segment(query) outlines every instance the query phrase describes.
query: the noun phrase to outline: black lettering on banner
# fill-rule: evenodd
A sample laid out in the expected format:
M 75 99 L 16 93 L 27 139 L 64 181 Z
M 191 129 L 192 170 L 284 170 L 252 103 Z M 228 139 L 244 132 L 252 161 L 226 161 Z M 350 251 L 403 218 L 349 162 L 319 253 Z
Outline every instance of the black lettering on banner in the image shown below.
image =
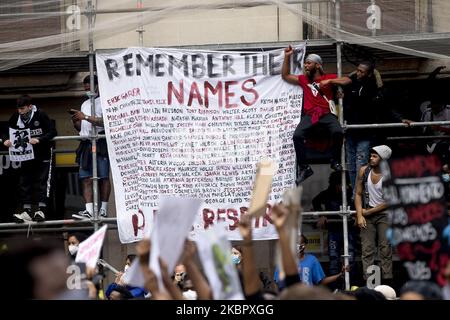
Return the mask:
M 139 54 L 137 54 L 136 57 L 136 74 L 137 76 L 141 76 L 141 74 L 142 66 L 147 67 L 149 67 L 149 73 L 152 74 L 153 74 L 153 55 L 149 55 L 146 60 Z
M 125 71 L 126 75 L 129 76 L 133 76 L 134 72 L 133 71 L 133 63 L 129 61 L 129 60 L 133 58 L 133 54 L 131 53 L 123 56 Z
M 253 57 L 252 55 L 253 67 L 253 75 L 261 74 L 266 75 L 267 75 L 267 57 L 268 56 L 264 55 L 262 57 L 258 55 L 254 55 Z M 261 69 L 261 72 L 258 72 L 259 69 Z M 262 58 L 262 61 L 258 60 Z
M 192 64 L 192 76 L 195 78 L 201 78 L 205 76 L 205 67 L 204 65 L 205 61 L 205 57 L 201 54 L 194 54 L 191 56 Z
M 293 59 L 293 63 L 296 68 L 300 70 L 302 69 L 302 59 L 304 52 L 303 54 L 303 49 L 299 49 L 301 50 L 294 50 Z
M 216 73 L 213 71 L 217 70 L 219 65 L 214 63 L 214 55 L 212 54 L 207 54 L 207 67 L 208 77 L 211 78 L 216 78 L 221 76 L 221 74 L 216 72 Z
M 168 71 L 170 76 L 173 76 L 174 66 L 178 69 L 182 68 L 184 76 L 188 78 L 189 73 L 188 62 L 188 56 L 184 53 L 181 59 L 177 59 L 177 58 L 171 55 L 169 55 L 169 62 Z
M 245 74 L 250 74 L 250 56 L 246 55 L 245 55 L 244 59 L 245 63 Z
M 118 66 L 118 64 L 116 60 L 112 59 L 107 59 L 104 61 L 108 76 L 109 80 L 112 81 L 114 77 L 120 78 L 120 74 L 117 72 Z
M 281 73 L 281 59 L 278 63 L 274 60 L 279 56 L 277 54 L 271 53 L 269 55 L 269 65 L 270 67 L 269 74 L 273 76 L 274 75 L 280 75 Z
M 154 67 L 155 71 L 155 76 L 158 77 L 164 76 L 164 62 L 161 60 L 165 57 L 164 56 L 160 54 L 156 54 L 155 57 L 155 63 Z
M 223 73 L 224 77 L 227 77 L 229 73 L 233 75 L 237 73 L 235 71 L 232 67 L 232 66 L 234 62 L 233 57 L 229 55 L 225 55 L 222 57 L 223 65 Z

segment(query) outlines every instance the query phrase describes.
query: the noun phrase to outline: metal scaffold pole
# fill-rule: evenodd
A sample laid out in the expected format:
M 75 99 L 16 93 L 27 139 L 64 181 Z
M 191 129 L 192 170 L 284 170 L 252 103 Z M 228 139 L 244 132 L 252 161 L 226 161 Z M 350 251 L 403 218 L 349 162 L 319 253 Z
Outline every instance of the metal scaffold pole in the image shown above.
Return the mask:
M 96 100 L 96 88 L 94 80 L 94 60 L 93 31 L 93 26 L 95 14 L 95 9 L 93 6 L 92 1 L 89 0 L 87 9 L 88 15 L 88 28 L 89 34 L 88 38 L 89 44 L 89 61 L 90 83 L 90 92 L 91 112 L 91 116 L 95 117 L 96 113 L 95 98 Z M 92 146 L 92 172 L 93 206 L 93 212 L 94 230 L 98 230 L 99 226 L 98 221 L 99 208 L 98 203 L 98 194 L 99 196 L 98 187 L 97 160 L 97 130 L 96 125 L 92 124 L 91 127 L 91 132 L 92 138 L 91 137 Z
M 350 291 L 350 281 L 349 272 L 347 271 L 349 264 L 349 255 L 348 232 L 348 214 L 349 210 L 347 202 L 346 174 L 346 170 L 342 170 L 342 204 L 341 209 L 342 215 L 343 231 L 344 253 L 343 258 L 344 256 L 345 276 L 345 289 Z M 337 57 L 337 71 L 338 77 L 342 77 L 342 41 L 338 32 L 337 37 L 336 51 Z M 340 12 L 341 14 L 340 0 L 336 0 L 335 7 L 335 17 L 336 27 L 339 32 L 341 26 L 340 19 L 341 19 Z M 342 127 L 344 124 L 343 101 L 342 94 L 339 99 L 339 120 Z M 345 142 L 343 142 L 341 150 L 341 163 L 345 168 Z M 340 87 L 339 90 L 343 90 Z
M 143 47 L 143 34 L 145 31 L 143 27 L 143 15 L 142 11 L 139 15 L 139 25 L 136 31 L 137 31 L 139 36 L 138 41 L 139 46 L 142 47 Z M 144 9 L 142 0 L 137 0 L 137 9 L 143 10 L 143 7 Z

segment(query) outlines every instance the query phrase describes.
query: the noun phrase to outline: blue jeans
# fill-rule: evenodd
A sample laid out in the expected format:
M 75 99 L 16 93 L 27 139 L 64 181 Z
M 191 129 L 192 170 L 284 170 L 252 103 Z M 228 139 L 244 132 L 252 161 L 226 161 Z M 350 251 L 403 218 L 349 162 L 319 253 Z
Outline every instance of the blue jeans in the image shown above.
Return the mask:
M 99 179 L 108 179 L 109 177 L 110 166 L 109 165 L 109 161 L 108 157 L 97 156 L 97 175 Z M 93 173 L 92 162 L 89 163 L 89 168 L 83 169 L 80 165 L 79 172 L 79 178 L 82 179 L 88 178 L 92 177 Z
M 369 160 L 370 148 L 371 140 L 361 140 L 352 136 L 348 135 L 346 138 L 346 154 L 350 179 L 352 185 L 353 193 L 352 199 L 354 199 L 356 187 L 355 183 L 357 175 L 361 167 L 367 164 Z

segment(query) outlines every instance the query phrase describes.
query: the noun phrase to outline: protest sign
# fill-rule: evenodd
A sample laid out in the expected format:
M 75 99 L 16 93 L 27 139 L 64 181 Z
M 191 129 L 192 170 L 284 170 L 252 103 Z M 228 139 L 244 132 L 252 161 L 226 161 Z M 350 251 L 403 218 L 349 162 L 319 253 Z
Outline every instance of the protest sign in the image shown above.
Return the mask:
M 151 244 L 151 251 L 149 264 L 152 269 L 158 267 L 157 259 L 159 255 L 168 265 L 169 272 L 173 271 L 184 247 L 185 241 L 191 229 L 199 208 L 203 201 L 198 199 L 180 198 L 165 196 L 161 196 L 159 201 L 160 207 L 155 222 L 154 228 L 152 229 Z
M 418 155 L 399 159 L 391 159 L 388 165 L 385 161 L 381 164 L 383 172 L 383 192 L 385 200 L 390 204 L 389 219 L 391 227 L 388 231 L 388 238 L 393 245 L 397 247 L 398 254 L 410 278 L 414 280 L 432 280 L 441 286 L 445 285 L 446 280 L 443 274 L 446 265 L 449 260 L 449 240 L 445 235 L 444 229 L 448 227 L 447 207 L 444 197 L 445 190 L 441 178 L 442 167 L 439 158 L 435 155 Z
M 34 159 L 34 153 L 33 148 L 30 142 L 31 136 L 30 129 L 20 129 L 16 130 L 16 129 L 9 128 L 9 135 L 12 146 L 9 149 L 10 160 L 20 162 Z
M 267 159 L 260 162 L 257 166 L 257 171 L 253 189 L 252 196 L 250 204 L 249 213 L 250 214 L 256 217 L 264 216 L 266 212 L 267 201 L 270 193 L 274 173 L 276 172 L 276 164 L 272 161 Z
M 79 247 L 75 261 L 76 262 L 81 262 L 85 263 L 87 267 L 94 268 L 96 267 L 97 261 L 100 255 L 101 250 L 106 233 L 107 229 L 107 225 L 104 225 L 87 239 L 79 244 Z
M 218 224 L 204 232 L 199 234 L 196 241 L 202 264 L 210 285 L 213 292 L 213 298 L 216 300 L 233 300 L 244 299 L 242 292 L 239 278 L 236 267 L 231 260 L 231 247 L 223 224 Z

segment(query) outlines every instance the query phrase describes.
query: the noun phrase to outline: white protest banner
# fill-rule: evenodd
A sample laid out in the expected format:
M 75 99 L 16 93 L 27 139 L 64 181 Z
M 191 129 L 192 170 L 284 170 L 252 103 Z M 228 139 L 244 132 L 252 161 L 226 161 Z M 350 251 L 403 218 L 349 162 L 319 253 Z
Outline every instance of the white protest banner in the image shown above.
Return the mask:
M 209 283 L 213 292 L 213 298 L 216 300 L 223 300 L 221 299 L 233 300 L 244 299 L 239 278 L 236 267 L 231 260 L 231 246 L 227 238 L 224 223 L 219 223 L 205 232 L 199 233 L 196 241 L 200 258 L 202 264 Z
M 107 225 L 106 224 L 94 233 L 88 238 L 84 241 L 80 243 L 75 262 L 81 262 L 85 263 L 87 267 L 94 268 L 96 267 L 96 264 L 99 257 L 107 229 Z
M 227 222 L 229 239 L 241 239 L 237 227 L 241 215 L 248 211 L 257 164 L 261 159 L 270 158 L 280 166 L 273 177 L 272 189 L 267 204 L 267 213 L 255 220 L 253 227 L 254 239 L 276 239 L 277 235 L 270 221 L 270 209 L 273 203 L 280 201 L 284 190 L 293 186 L 295 181 L 295 155 L 292 138 L 295 129 L 300 120 L 303 97 L 301 87 L 284 82 L 281 77 L 281 68 L 284 57 L 283 50 L 241 53 L 149 48 L 129 48 L 124 50 L 97 54 L 97 65 L 100 93 L 115 193 L 120 241 L 124 243 L 140 240 L 153 223 L 153 217 L 159 206 L 158 199 L 159 194 L 204 199 L 194 224 L 194 235 L 209 228 L 221 220 Z M 304 44 L 295 47 L 294 62 L 295 73 L 299 73 L 305 50 Z
M 34 159 L 34 153 L 33 148 L 30 142 L 31 136 L 30 129 L 20 129 L 16 130 L 16 129 L 9 128 L 9 138 L 12 144 L 9 150 L 10 160 L 20 162 Z

